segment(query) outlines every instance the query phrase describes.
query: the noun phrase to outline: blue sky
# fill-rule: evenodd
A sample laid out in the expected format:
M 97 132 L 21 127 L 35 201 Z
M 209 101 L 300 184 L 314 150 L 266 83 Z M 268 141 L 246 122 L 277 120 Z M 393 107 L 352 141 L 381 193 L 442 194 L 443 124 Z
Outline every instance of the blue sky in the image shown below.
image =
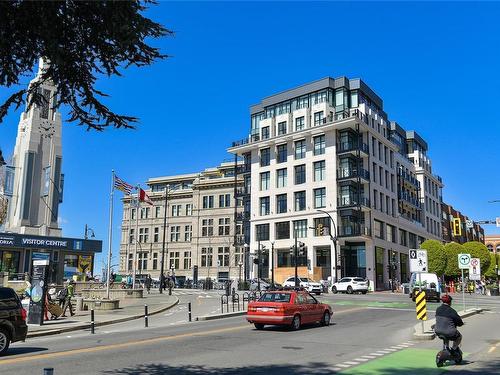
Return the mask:
M 98 238 L 103 240 L 103 258 L 108 248 L 107 242 L 110 176 L 112 168 L 123 179 L 133 184 L 145 182 L 149 177 L 198 171 L 230 157 L 226 150 L 231 141 L 245 137 L 249 128 L 249 106 L 266 96 L 325 76 L 361 78 L 383 99 L 385 112 L 406 129 L 416 130 L 428 143 L 435 173 L 443 177 L 444 184 L 443 199 L 475 220 L 492 219 L 500 215 L 500 203 L 488 204 L 488 200 L 500 199 L 500 165 L 499 161 L 500 121 L 497 115 L 500 59 L 500 5 L 492 3 L 371 3 L 290 2 L 265 3 L 163 2 L 149 11 L 148 15 L 176 32 L 175 37 L 152 42 L 172 57 L 147 68 L 125 70 L 124 77 L 99 80 L 98 87 L 112 96 L 105 101 L 116 111 L 136 116 L 142 120 L 136 130 L 108 130 L 102 133 L 89 132 L 70 123 L 63 124 L 63 168 L 66 175 L 64 202 L 61 207 L 64 236 L 82 237 L 85 224 L 93 228 Z M 0 126 L 0 146 L 7 157 L 13 151 L 20 111 L 11 113 Z M 113 254 L 117 256 L 122 209 L 117 191 L 115 202 Z M 10 91 L 0 87 L 0 100 L 4 100 Z M 486 233 L 500 232 L 500 228 L 485 226 Z M 103 263 L 98 256 L 96 269 L 99 273 Z

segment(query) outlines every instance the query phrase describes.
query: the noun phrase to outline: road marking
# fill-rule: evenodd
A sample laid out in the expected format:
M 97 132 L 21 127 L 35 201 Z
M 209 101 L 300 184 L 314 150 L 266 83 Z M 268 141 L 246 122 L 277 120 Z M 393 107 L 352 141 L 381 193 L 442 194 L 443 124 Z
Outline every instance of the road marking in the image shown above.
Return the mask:
M 377 353 L 381 353 L 383 355 L 391 353 L 390 352 L 386 350 L 380 350 L 382 351 L 377 351 Z
M 362 358 L 369 359 L 373 359 L 377 357 L 373 355 L 365 355 L 360 358 Z
M 114 344 L 103 345 L 71 350 L 58 352 L 33 355 L 10 359 L 0 360 L 0 365 L 28 362 L 47 359 L 70 356 L 83 353 L 91 353 L 104 350 L 110 350 L 129 347 L 133 346 L 146 345 L 159 342 L 201 336 L 209 335 L 248 329 L 249 325 L 247 324 L 233 327 L 197 332 L 187 333 L 170 336 L 163 336 L 154 338 L 132 341 Z
M 386 347 L 385 351 L 393 352 L 398 350 L 397 349 L 387 348 Z
M 388 354 L 386 353 L 381 353 L 375 352 L 377 353 L 372 353 L 369 355 L 378 356 L 383 356 L 384 354 Z
M 368 309 L 385 310 L 402 311 L 408 311 L 415 312 L 415 309 L 396 308 L 389 307 L 365 307 Z M 429 312 L 434 312 L 432 311 L 431 311 Z
M 360 362 L 351 361 L 348 361 L 344 362 L 344 364 L 353 365 L 358 365 L 359 363 Z
M 356 358 L 355 361 L 361 362 L 365 362 L 371 360 L 368 358 Z
M 337 372 L 343 370 L 341 368 L 337 367 L 333 368 L 332 367 L 332 371 Z
M 488 355 L 489 354 L 496 350 L 496 346 L 491 347 L 488 351 Z
M 342 364 L 339 364 L 335 365 L 343 368 L 351 367 L 349 366 L 351 365 Z

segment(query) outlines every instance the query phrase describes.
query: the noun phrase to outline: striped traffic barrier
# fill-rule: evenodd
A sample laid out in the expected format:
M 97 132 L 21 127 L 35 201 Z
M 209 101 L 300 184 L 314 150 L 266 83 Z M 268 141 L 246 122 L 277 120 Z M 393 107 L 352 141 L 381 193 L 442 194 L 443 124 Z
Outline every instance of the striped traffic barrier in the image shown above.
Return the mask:
M 416 300 L 415 298 L 416 304 L 416 311 L 417 319 L 423 321 L 427 320 L 427 313 L 426 304 L 425 291 L 418 291 L 416 295 Z

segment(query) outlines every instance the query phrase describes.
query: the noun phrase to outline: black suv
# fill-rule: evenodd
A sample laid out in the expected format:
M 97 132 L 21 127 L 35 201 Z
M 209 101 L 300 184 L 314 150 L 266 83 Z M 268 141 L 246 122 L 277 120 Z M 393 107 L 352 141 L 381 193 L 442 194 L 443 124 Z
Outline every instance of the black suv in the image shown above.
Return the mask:
M 22 307 L 21 303 L 16 293 L 12 288 L 0 287 L 0 355 L 4 354 L 7 350 L 11 342 L 24 341 L 27 335 L 26 312 Z

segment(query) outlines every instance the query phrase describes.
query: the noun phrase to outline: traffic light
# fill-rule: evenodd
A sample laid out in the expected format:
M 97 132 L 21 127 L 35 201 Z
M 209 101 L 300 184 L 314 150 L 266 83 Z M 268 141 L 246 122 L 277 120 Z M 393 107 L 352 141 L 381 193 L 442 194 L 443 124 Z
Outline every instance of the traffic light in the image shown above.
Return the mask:
M 306 245 L 304 243 L 300 242 L 299 241 L 298 252 L 300 256 L 306 255 L 305 254 L 305 249 Z
M 452 224 L 453 230 L 453 235 L 456 236 L 461 236 L 462 234 L 462 227 L 460 218 L 459 217 L 457 218 L 453 218 Z
M 292 255 L 293 257 L 294 253 L 294 246 L 290 246 L 290 255 Z
M 318 236 L 323 236 L 324 234 L 324 225 L 320 223 L 321 224 L 318 224 L 316 229 L 317 235 Z

